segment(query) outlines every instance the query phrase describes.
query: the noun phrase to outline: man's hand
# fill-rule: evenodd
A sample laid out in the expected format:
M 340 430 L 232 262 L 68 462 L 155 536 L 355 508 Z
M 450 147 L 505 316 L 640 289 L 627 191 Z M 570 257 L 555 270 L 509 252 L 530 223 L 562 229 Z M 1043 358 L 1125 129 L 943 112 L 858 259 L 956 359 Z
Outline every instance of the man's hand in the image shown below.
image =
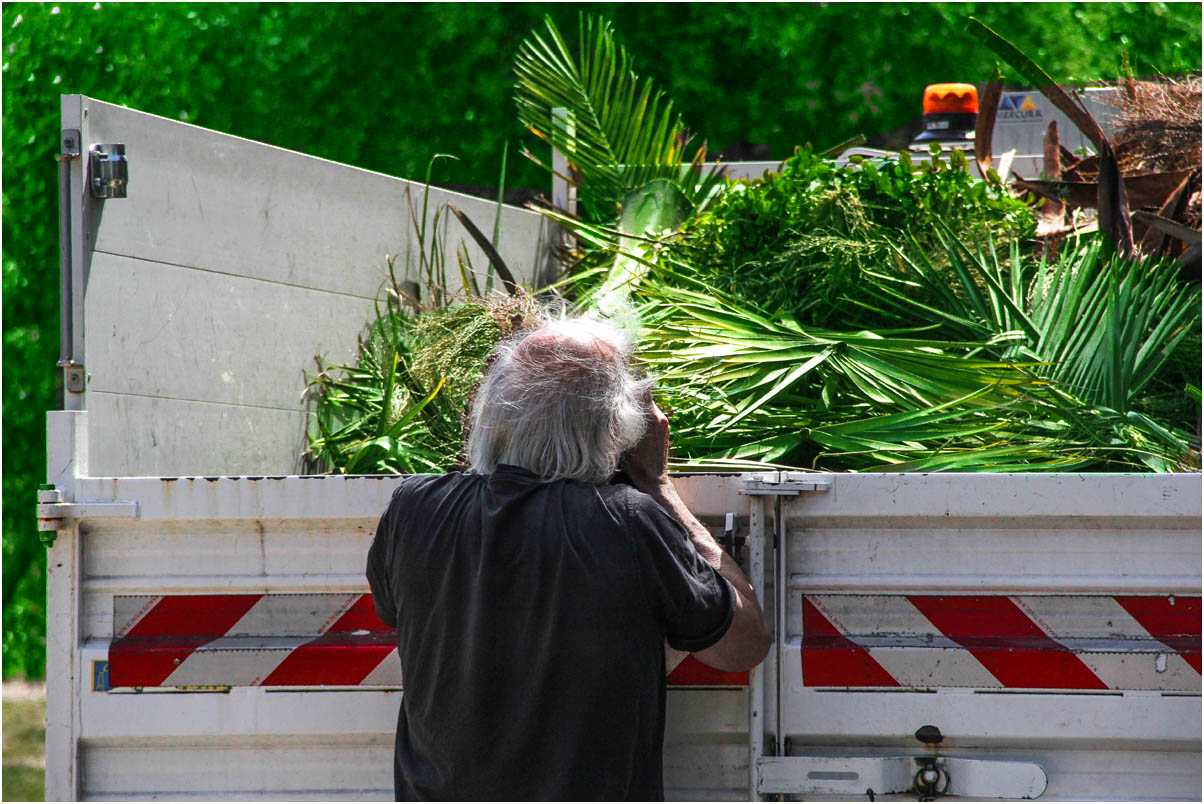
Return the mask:
M 670 482 L 668 476 L 669 426 L 667 418 L 652 399 L 650 390 L 647 399 L 647 425 L 644 434 L 639 442 L 623 456 L 621 467 L 626 473 L 636 488 L 654 497 Z
M 691 542 L 700 555 L 730 582 L 736 593 L 734 618 L 726 634 L 714 645 L 695 654 L 705 663 L 720 670 L 737 671 L 748 669 L 760 663 L 767 655 L 772 639 L 764 614 L 757 602 L 754 589 L 735 560 L 723 550 L 709 532 L 688 509 L 680 498 L 668 476 L 669 424 L 666 416 L 656 405 L 649 392 L 648 426 L 643 437 L 624 457 L 623 468 L 635 487 L 652 497 L 686 528 Z

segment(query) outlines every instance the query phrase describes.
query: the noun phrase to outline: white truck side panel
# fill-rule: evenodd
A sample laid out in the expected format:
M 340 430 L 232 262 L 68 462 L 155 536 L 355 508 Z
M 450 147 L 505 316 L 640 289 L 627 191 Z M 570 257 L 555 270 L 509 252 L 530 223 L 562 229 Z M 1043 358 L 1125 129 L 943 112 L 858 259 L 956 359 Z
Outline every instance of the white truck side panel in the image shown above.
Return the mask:
M 138 518 L 101 516 L 80 524 L 78 542 L 61 530 L 54 550 L 58 554 L 79 543 L 80 558 L 58 572 L 79 572 L 75 638 L 54 646 L 48 658 L 55 679 L 53 698 L 74 703 L 76 733 L 56 735 L 57 758 L 48 768 L 52 797 L 124 800 L 150 798 L 389 799 L 392 789 L 392 742 L 402 690 L 396 687 L 290 689 L 242 686 L 218 691 L 95 689 L 95 676 L 104 666 L 114 634 L 114 597 L 128 595 L 368 592 L 363 568 L 375 526 L 399 477 L 292 477 L 268 478 L 82 478 L 75 482 L 75 500 L 89 500 L 89 510 L 103 513 L 105 503 L 135 502 Z M 674 798 L 739 798 L 747 794 L 749 758 L 747 694 L 741 688 L 671 689 L 666 747 L 666 785 Z M 720 530 L 727 511 L 740 511 L 739 527 L 747 528 L 748 499 L 738 494 L 740 476 L 695 476 L 679 481 L 700 517 Z M 87 413 L 56 414 L 64 424 L 78 421 Z M 78 773 L 78 791 L 65 772 Z
M 1199 594 L 1184 565 L 1199 567 L 1199 476 L 868 476 L 826 476 L 830 491 L 781 498 L 787 535 L 787 618 L 782 683 L 772 657 L 752 687 L 765 734 L 776 735 L 780 716 L 789 742 L 786 759 L 851 756 L 871 759 L 921 750 L 911 734 L 922 724 L 939 725 L 948 756 L 1038 763 L 1050 777 L 1043 799 L 1122 798 L 1192 799 L 1199 796 L 1199 693 L 1025 691 L 996 688 L 886 691 L 804 687 L 799 684 L 798 603 L 801 593 L 873 593 L 883 578 L 904 577 L 928 563 L 946 571 L 922 576 L 925 593 L 978 594 L 1010 589 L 1035 562 L 1063 595 L 1079 592 L 1080 568 L 1097 578 L 1109 568 L 1084 558 L 1095 553 L 1113 562 L 1112 574 L 1145 545 L 1161 545 L 1141 558 L 1141 575 L 1166 579 L 1161 594 Z M 54 645 L 49 662 L 61 696 L 76 706 L 74 735 L 56 733 L 48 776 L 76 767 L 83 798 L 388 798 L 392 736 L 401 693 L 397 687 L 313 688 L 236 687 L 223 691 L 93 689 L 94 663 L 106 660 L 114 626 L 114 597 L 132 595 L 364 592 L 363 559 L 378 516 L 398 479 L 385 477 L 81 478 L 74 482 L 74 499 L 102 515 L 109 503 L 138 517 L 96 517 L 78 525 L 80 549 L 75 567 L 70 564 L 71 529 L 60 532 L 54 555 L 69 558 L 53 573 L 79 574 L 75 640 Z M 676 799 L 743 798 L 749 796 L 750 740 L 749 695 L 745 688 L 671 689 L 665 749 L 667 791 Z M 766 499 L 739 494 L 745 477 L 698 475 L 677 479 L 685 500 L 712 528 L 721 529 L 726 512 L 738 513 L 738 531 L 748 527 L 749 506 Z M 803 786 L 812 784 L 765 751 L 763 740 L 752 755 Z M 760 585 L 772 617 L 778 586 L 763 575 Z M 86 413 L 55 414 L 64 425 L 76 424 Z M 66 745 L 73 745 L 75 762 L 59 765 Z M 1061 545 L 1047 564 L 1044 551 L 1052 538 Z M 66 777 L 54 793 L 70 799 Z
M 1172 651 L 1155 654 L 1154 642 L 1111 596 L 1142 595 L 1199 602 L 1201 580 L 1200 481 L 1199 475 L 886 475 L 832 476 L 831 491 L 783 499 L 785 606 L 778 637 L 782 664 L 779 710 L 791 757 L 892 756 L 925 750 L 913 735 L 921 726 L 936 725 L 944 736 L 940 751 L 946 756 L 1036 762 L 1050 779 L 1041 800 L 1198 799 L 1200 795 L 1200 673 Z M 960 650 L 906 601 L 916 594 L 957 615 L 982 599 L 1008 601 L 1051 632 L 1090 630 L 1094 614 L 1108 612 L 1107 630 L 1093 639 L 1063 639 L 1071 649 L 1099 651 L 1080 656 L 1096 672 L 1125 690 L 1017 689 L 992 675 L 971 650 Z M 899 688 L 833 681 L 805 684 L 809 659 L 803 658 L 804 600 L 846 631 L 850 644 L 864 644 L 867 658 L 901 681 Z M 1164 682 L 1170 692 L 1132 688 Z M 914 639 L 927 633 L 935 648 Z
M 386 255 L 394 255 L 398 280 L 422 279 L 419 239 L 413 222 L 423 216 L 424 186 L 78 96 L 63 96 L 64 126 L 81 129 L 84 154 L 95 143 L 124 143 L 129 166 L 129 197 L 99 201 L 79 190 L 87 171 L 76 168 L 73 218 L 81 234 L 76 252 L 75 338 L 88 373 L 87 401 L 94 472 L 108 476 L 296 473 L 305 444 L 304 371 L 316 371 L 315 355 L 335 364 L 354 358 L 356 337 L 373 318 L 373 301 L 387 278 Z M 438 242 L 449 254 L 446 290 L 457 293 L 462 285 L 454 252 L 462 245 L 483 286 L 488 260 L 444 205 L 452 202 L 485 231 L 491 231 L 498 204 L 432 187 L 427 206 L 427 252 Z M 535 212 L 503 206 L 499 251 L 519 281 L 539 285 L 551 279 L 550 224 Z

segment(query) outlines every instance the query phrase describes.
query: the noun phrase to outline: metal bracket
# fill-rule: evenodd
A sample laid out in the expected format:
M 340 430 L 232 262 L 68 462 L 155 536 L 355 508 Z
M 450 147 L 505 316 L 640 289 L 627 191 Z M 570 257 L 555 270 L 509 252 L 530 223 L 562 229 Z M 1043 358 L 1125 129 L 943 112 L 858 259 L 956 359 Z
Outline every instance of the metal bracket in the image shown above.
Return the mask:
M 103 199 L 127 197 L 128 173 L 128 164 L 125 154 L 125 144 L 94 144 L 89 153 L 89 165 L 90 171 L 89 184 L 91 193 L 94 197 Z
M 79 130 L 73 129 L 66 129 L 61 131 L 61 146 L 60 153 L 56 156 L 56 160 L 61 161 L 67 161 L 80 155 L 81 151 L 81 134 Z
M 64 369 L 64 382 L 67 391 L 75 393 L 83 393 L 86 389 L 86 373 L 84 365 L 69 359 L 59 361 L 57 365 Z
M 1048 781 L 1046 773 L 1038 764 L 1030 762 L 956 757 L 905 756 L 849 757 L 798 756 L 794 757 L 762 757 L 757 763 L 758 792 L 762 795 L 782 794 L 807 796 L 830 795 L 861 797 L 872 791 L 872 795 L 915 795 L 921 800 L 930 800 L 942 796 L 959 796 L 977 799 L 1034 800 L 1044 794 Z
M 804 492 L 821 493 L 830 491 L 832 487 L 832 481 L 827 479 L 805 480 L 792 479 L 783 481 L 774 481 L 761 478 L 754 478 L 745 482 L 744 487 L 737 492 L 742 495 L 755 496 L 769 495 L 784 496 L 794 496 Z
M 58 531 L 62 526 L 62 521 L 103 518 L 120 518 L 137 519 L 139 515 L 137 501 L 99 501 L 65 502 L 62 497 L 62 491 L 56 488 L 39 490 L 37 510 L 38 531 Z

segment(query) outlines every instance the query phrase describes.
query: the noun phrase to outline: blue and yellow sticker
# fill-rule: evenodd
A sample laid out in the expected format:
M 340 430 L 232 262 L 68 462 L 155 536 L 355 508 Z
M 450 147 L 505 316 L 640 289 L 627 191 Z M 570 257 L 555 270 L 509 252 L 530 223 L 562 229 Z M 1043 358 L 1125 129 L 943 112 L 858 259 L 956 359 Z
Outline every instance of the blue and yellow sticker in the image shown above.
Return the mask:
M 108 660 L 92 660 L 92 690 L 104 692 L 111 690 L 111 686 L 109 680 L 109 664 Z

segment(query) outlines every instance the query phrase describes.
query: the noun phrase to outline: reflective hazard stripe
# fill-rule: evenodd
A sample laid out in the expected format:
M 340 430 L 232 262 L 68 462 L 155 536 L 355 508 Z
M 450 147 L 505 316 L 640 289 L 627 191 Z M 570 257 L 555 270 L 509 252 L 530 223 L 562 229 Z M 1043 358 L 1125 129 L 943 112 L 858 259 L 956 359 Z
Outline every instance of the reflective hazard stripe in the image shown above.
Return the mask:
M 114 686 L 125 685 L 124 676 L 127 668 L 137 666 L 139 681 L 128 683 L 132 686 L 160 686 L 194 651 L 227 631 L 236 623 L 261 599 L 262 595 L 200 595 L 188 597 L 160 596 L 141 608 L 135 621 L 123 623 L 124 635 L 110 646 L 110 675 Z M 141 650 L 150 647 L 154 650 Z
M 1116 598 L 1117 602 L 1156 638 L 1180 653 L 1197 673 L 1201 673 L 1200 639 L 1201 631 L 1201 599 L 1189 597 L 1142 597 L 1126 596 Z
M 868 650 L 843 634 L 839 627 L 822 612 L 816 602 L 805 596 L 803 600 L 803 618 L 804 640 L 802 655 L 804 683 L 811 686 L 879 686 L 888 687 L 899 686 L 899 682 L 886 671 L 870 654 Z
M 264 686 L 296 686 L 316 683 L 311 679 L 322 678 L 321 683 L 331 685 L 359 685 L 391 653 L 395 652 L 395 633 L 381 623 L 375 613 L 371 596 L 365 594 L 320 637 L 296 648 L 262 681 Z M 364 635 L 372 637 L 372 641 L 364 640 Z
M 352 686 L 402 686 L 395 632 L 378 619 L 370 594 L 292 594 L 121 596 L 114 597 L 114 638 L 109 647 L 109 682 L 112 687 L 266 686 L 279 687 Z M 748 673 L 727 673 L 709 668 L 692 656 L 669 651 L 666 659 L 669 685 L 688 686 L 738 686 L 748 684 Z
M 907 599 L 941 632 L 965 648 L 1005 687 L 1020 688 L 1105 689 L 1105 685 L 1078 657 L 1050 638 L 1011 600 L 1005 597 L 962 597 L 912 596 Z
M 117 687 L 250 686 L 313 686 L 400 685 L 394 632 L 377 619 L 370 594 L 332 594 L 124 596 L 114 597 L 114 639 L 109 648 L 110 685 Z M 394 664 L 386 664 L 391 654 Z
M 746 686 L 749 682 L 749 673 L 745 671 L 722 671 L 708 666 L 691 654 L 682 652 L 666 647 L 667 685 L 684 687 L 697 686 Z
M 803 595 L 802 602 L 803 635 L 800 643 L 803 681 L 805 686 L 938 688 L 949 687 L 1043 689 L 1200 691 L 1200 598 L 1068 596 Z

